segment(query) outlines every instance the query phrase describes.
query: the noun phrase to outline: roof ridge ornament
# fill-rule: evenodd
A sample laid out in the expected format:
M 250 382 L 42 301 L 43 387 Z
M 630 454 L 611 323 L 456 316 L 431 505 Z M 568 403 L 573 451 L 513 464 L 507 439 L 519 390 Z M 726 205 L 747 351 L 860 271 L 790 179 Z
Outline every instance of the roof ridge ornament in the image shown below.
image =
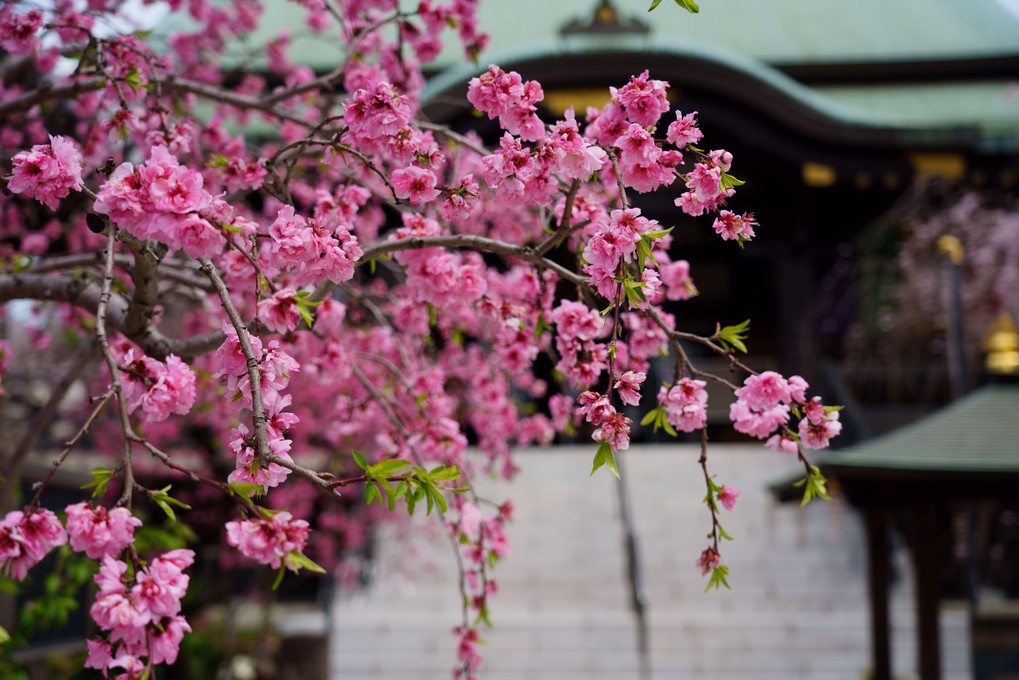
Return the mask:
M 646 34 L 650 32 L 650 26 L 645 22 L 633 17 L 621 17 L 611 0 L 600 0 L 595 8 L 590 20 L 586 22 L 580 19 L 576 19 L 564 25 L 560 30 L 560 34 L 564 36 L 575 35 L 629 34 Z

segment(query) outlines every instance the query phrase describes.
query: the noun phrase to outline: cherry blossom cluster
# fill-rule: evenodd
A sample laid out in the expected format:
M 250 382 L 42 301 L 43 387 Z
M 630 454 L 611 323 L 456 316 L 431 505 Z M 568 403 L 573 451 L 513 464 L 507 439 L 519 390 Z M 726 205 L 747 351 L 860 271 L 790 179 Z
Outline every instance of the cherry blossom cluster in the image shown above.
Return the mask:
M 164 146 L 155 146 L 151 150 L 148 160 L 136 168 L 130 163 L 120 164 L 99 191 L 94 207 L 95 211 L 109 216 L 117 225 L 140 239 L 154 239 L 174 249 L 183 249 L 191 258 L 211 257 L 221 252 L 226 245 L 225 228 L 233 219 L 233 209 L 222 198 L 215 198 L 206 191 L 201 173 L 180 164 L 177 158 Z
M 629 448 L 630 440 L 630 427 L 632 421 L 616 410 L 607 396 L 587 390 L 578 397 L 579 406 L 576 410 L 577 415 L 583 415 L 588 422 L 597 427 L 592 435 L 592 439 L 608 443 L 614 451 L 620 451 Z
M 300 364 L 280 346 L 279 340 L 272 340 L 264 348 L 260 338 L 243 330 L 258 362 L 259 389 L 266 418 L 266 438 L 271 453 L 287 462 L 293 462 L 290 452 L 293 441 L 286 436 L 300 420 L 299 415 L 287 410 L 293 404 L 291 395 L 283 393 L 292 378 L 300 369 Z M 227 449 L 234 458 L 236 468 L 228 477 L 228 481 L 260 485 L 265 489 L 277 486 L 285 480 L 291 471 L 279 463 L 262 460 L 256 452 L 256 439 L 242 422 L 231 430 Z M 213 377 L 226 380 L 226 390 L 237 398 L 230 402 L 239 407 L 253 407 L 250 376 L 247 361 L 236 328 L 226 323 L 223 327 L 226 340 L 216 351 L 215 356 L 219 370 Z
M 278 569 L 289 554 L 303 552 L 309 536 L 309 526 L 306 521 L 293 518 L 289 512 L 281 511 L 272 514 L 268 519 L 232 521 L 226 524 L 227 540 L 230 545 L 238 549 L 241 553 L 257 562 Z
M 184 634 L 192 631 L 191 627 L 180 613 L 182 597 L 186 594 L 190 579 L 183 571 L 194 563 L 194 551 L 186 549 L 179 549 L 164 553 L 130 573 L 128 564 L 108 554 L 103 559 L 94 580 L 98 587 L 96 599 L 90 610 L 90 616 L 109 637 L 88 640 L 88 658 L 84 667 L 103 671 L 105 677 L 113 669 L 124 670 L 113 677 L 117 680 L 137 680 L 151 664 L 172 664 L 176 661 Z
M 499 507 L 496 513 L 486 518 L 477 504 L 458 498 L 453 501 L 459 512 L 459 520 L 447 522 L 450 535 L 458 542 L 463 564 L 462 582 L 467 594 L 471 611 L 475 612 L 477 617 L 474 623 L 453 629 L 459 641 L 458 652 L 459 665 L 454 671 L 454 678 L 468 680 L 475 677 L 475 672 L 480 668 L 482 659 L 477 646 L 479 641 L 477 627 L 480 622 L 488 622 L 489 598 L 498 593 L 498 586 L 488 573 L 489 569 L 510 552 L 510 546 L 506 533 L 506 526 L 513 518 L 513 504 L 508 501 Z
M 7 191 L 0 199 L 0 259 L 31 271 L 16 283 L 50 306 L 73 335 L 92 336 L 120 380 L 85 377 L 97 408 L 84 424 L 98 448 L 120 458 L 115 473 L 131 484 L 112 510 L 82 502 L 68 507 L 66 531 L 48 510 L 13 512 L 0 525 L 0 564 L 17 578 L 60 543 L 102 561 L 92 615 L 108 638 L 89 642 L 89 667 L 135 680 L 157 663 L 172 663 L 188 625 L 179 612 L 193 553 L 175 550 L 145 563 L 134 553 L 132 500 L 168 501 L 133 474 L 135 466 L 159 465 L 234 500 L 248 519 L 218 518 L 236 551 L 272 568 L 309 566 L 303 551 L 335 561 L 365 535 L 368 512 L 337 503 L 324 510 L 311 499 L 335 501 L 354 465 L 350 451 L 365 451 L 360 470 L 384 463 L 455 466 L 467 487 L 474 472 L 514 475 L 513 448 L 572 434 L 586 421 L 603 462 L 629 446 L 632 422 L 621 411 L 640 404 L 652 361 L 690 340 L 735 361 L 718 339 L 680 334 L 666 304 L 697 296 L 689 262 L 672 254 L 670 227 L 647 217 L 627 196 L 683 183 L 677 205 L 691 216 L 712 213 L 718 237 L 744 245 L 759 227 L 753 216 L 723 209 L 738 186 L 728 151 L 702 149 L 697 113 L 672 112 L 667 83 L 644 72 L 613 89 L 605 106 L 547 121 L 539 117 L 543 86 L 493 65 L 466 85 L 467 100 L 501 128 L 499 139 L 457 133 L 420 120 L 423 63 L 440 52 L 444 30 L 452 27 L 472 58 L 487 44 L 474 16 L 478 0 L 422 0 L 413 11 L 392 0 L 300 1 L 309 31 L 335 40 L 347 53 L 332 73 L 317 74 L 291 57 L 295 36 L 280 32 L 264 46 L 266 73 L 242 72 L 224 58 L 230 45 L 260 28 L 262 2 L 169 1 L 170 10 L 187 12 L 189 28 L 169 34 L 162 52 L 134 30 L 120 36 L 111 28 L 132 23 L 119 3 L 58 1 L 43 5 L 16 1 L 0 7 L 0 47 L 32 67 L 12 69 L 0 87 L 0 159 Z M 460 626 L 457 677 L 473 678 L 481 662 L 478 631 L 497 586 L 488 571 L 509 549 L 506 530 L 511 504 L 487 517 L 478 498 L 451 496 L 447 527 L 459 550 L 467 611 L 479 617 Z M 736 428 L 783 450 L 822 446 L 839 431 L 838 413 L 805 396 L 806 382 L 767 373 L 748 379 L 732 408 Z M 676 383 L 658 390 L 658 412 L 668 426 L 689 433 L 707 426 L 705 382 L 687 357 L 676 356 Z M 705 466 L 716 538 L 700 565 L 721 577 L 716 506 L 732 509 L 739 490 L 713 484 Z M 210 436 L 199 447 L 174 414 Z M 9 370 L 12 347 L 0 339 L 0 376 Z M 75 69 L 56 68 L 62 55 L 79 55 Z M 278 136 L 244 135 L 258 121 Z M 26 69 L 42 80 L 40 88 L 17 75 Z M 49 335 L 39 333 L 32 350 L 43 352 Z M 556 368 L 543 375 L 543 354 Z M 233 470 L 215 478 L 224 459 Z
M 749 376 L 735 393 L 737 400 L 730 407 L 730 416 L 737 431 L 762 439 L 768 439 L 767 447 L 790 453 L 796 453 L 798 449 L 797 442 L 808 448 L 819 449 L 827 447 L 831 438 L 840 433 L 841 427 L 837 410 L 826 408 L 817 396 L 807 401 L 806 392 L 810 385 L 800 376 L 793 376 L 788 379 L 773 371 L 767 371 L 760 374 Z M 790 430 L 788 426 L 791 413 L 802 417 L 798 425 L 798 435 Z
M 609 327 L 602 316 L 582 303 L 564 300 L 551 313 L 550 319 L 557 327 L 556 348 L 561 358 L 555 367 L 572 383 L 586 387 L 594 385 L 607 366 L 607 344 L 597 341 L 609 332 Z
M 84 502 L 67 506 L 67 531 L 72 549 L 78 552 L 84 551 L 89 558 L 98 560 L 108 556 L 117 556 L 134 542 L 134 530 L 142 525 L 142 521 L 136 517 L 126 507 L 118 507 L 108 510 L 102 506 L 95 507 L 88 503 Z
M 172 414 L 187 415 L 195 403 L 197 391 L 195 374 L 191 368 L 178 357 L 172 354 L 162 362 L 145 355 L 133 346 L 127 348 L 120 357 L 123 397 L 129 414 L 141 408 L 141 418 L 148 423 L 162 422 Z
M 68 536 L 59 520 L 52 511 L 42 508 L 27 513 L 20 511 L 9 512 L 0 523 L 0 573 L 18 580 L 24 580 L 29 569 L 40 561 L 54 548 L 67 543 Z
M 327 279 L 337 284 L 353 277 L 354 263 L 363 255 L 356 238 L 342 223 L 330 230 L 328 222 L 321 223 L 317 220 L 308 221 L 302 216 L 296 215 L 293 206 L 281 207 L 276 218 L 269 227 L 268 232 L 272 240 L 264 256 L 268 264 L 277 268 L 295 270 L 295 281 L 300 284 Z
M 691 432 L 703 428 L 707 421 L 707 402 L 706 381 L 687 378 L 682 378 L 672 387 L 664 385 L 659 389 L 658 398 L 659 406 L 666 409 L 667 422 L 680 431 Z
M 50 136 L 50 144 L 33 146 L 30 152 L 20 152 L 11 159 L 13 171 L 7 187 L 12 193 L 21 194 L 37 200 L 51 209 L 55 210 L 62 199 L 69 195 L 71 190 L 79 190 L 83 187 L 81 160 L 81 153 L 76 143 L 66 136 Z

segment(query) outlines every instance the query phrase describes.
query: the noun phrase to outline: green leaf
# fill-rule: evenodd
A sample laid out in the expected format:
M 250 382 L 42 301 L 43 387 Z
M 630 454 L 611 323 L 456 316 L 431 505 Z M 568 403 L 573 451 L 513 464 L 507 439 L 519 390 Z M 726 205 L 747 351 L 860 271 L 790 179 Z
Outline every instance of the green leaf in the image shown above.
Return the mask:
M 611 448 L 606 442 L 602 442 L 599 447 L 594 457 L 592 470 L 590 474 L 592 476 L 601 467 L 605 464 L 606 449 L 611 453 Z
M 653 0 L 651 6 L 648 11 L 652 11 L 663 1 L 661 0 Z
M 305 305 L 298 304 L 297 309 L 298 313 L 305 322 L 310 330 L 314 323 L 314 317 Z
M 692 0 L 674 0 L 677 5 L 691 13 L 698 13 L 699 9 L 698 5 Z
M 542 313 L 539 312 L 536 320 L 533 335 L 535 339 L 539 338 L 544 331 L 550 328 L 545 321 Z
M 174 511 L 171 506 L 175 505 L 184 509 L 190 509 L 192 507 L 168 495 L 172 486 L 168 485 L 165 487 L 152 493 L 151 499 L 162 509 L 171 521 L 176 521 L 176 516 Z
M 354 459 L 356 464 L 363 470 L 368 471 L 368 466 L 365 459 L 363 455 L 356 451 L 352 451 L 352 455 Z
M 662 410 L 662 407 L 659 407 L 652 410 L 641 419 L 640 423 L 642 426 L 646 426 L 654 421 L 656 421 L 659 415 Z M 657 424 L 656 427 L 657 430 Z
M 611 446 L 608 442 L 602 441 L 598 449 L 594 458 L 591 474 L 592 476 L 600 467 L 605 466 L 619 479 L 619 474 Z
M 609 447 L 605 462 L 606 466 L 614 476 L 618 479 L 620 479 L 620 475 L 618 469 L 614 456 L 612 449 Z
M 272 585 L 272 590 L 275 591 L 278 587 L 282 581 L 285 571 L 285 566 L 281 565 L 277 573 L 277 575 Z
M 747 348 L 743 341 L 747 338 L 750 321 L 750 318 L 741 323 L 733 326 L 727 326 L 719 329 L 716 333 L 725 348 L 729 349 L 729 345 L 747 354 Z
M 80 487 L 81 489 L 85 489 L 95 487 L 91 498 L 95 498 L 103 496 L 106 492 L 108 484 L 114 475 L 114 471 L 102 467 L 91 470 L 91 474 L 93 481 Z
M 446 502 L 441 492 L 433 485 L 426 485 L 425 488 L 428 495 L 433 498 L 440 514 L 446 512 L 447 508 Z
M 411 465 L 410 461 L 397 459 L 385 460 L 371 467 L 372 476 L 387 477 L 393 476 L 397 472 Z
M 7 630 L 0 626 L 0 645 L 10 640 L 11 637 Z
M 238 482 L 228 484 L 228 488 L 231 493 L 240 497 L 250 498 L 254 496 L 259 496 L 263 495 L 265 491 L 265 487 L 262 484 Z
M 712 574 L 706 587 L 705 592 L 713 588 L 716 589 L 723 585 L 726 589 L 731 589 L 726 578 L 729 572 L 728 566 L 720 565 L 712 570 Z
M 652 232 L 645 233 L 643 236 L 647 237 L 649 239 L 658 239 L 663 237 L 667 235 L 673 231 L 674 227 L 669 227 L 669 228 Z
M 815 498 L 830 499 L 826 489 L 826 484 L 827 480 L 816 466 L 811 465 L 808 477 L 801 481 L 799 485 L 804 485 L 804 494 L 801 503 L 801 507 L 806 505 Z
M 224 155 L 218 154 L 213 154 L 210 158 L 210 160 L 205 163 L 205 167 L 212 168 L 219 168 L 226 167 L 230 162 L 230 158 Z
M 297 550 L 293 550 L 284 557 L 284 562 L 287 568 L 297 573 L 302 568 L 317 573 L 326 573 L 325 569 Z
M 734 176 L 723 172 L 721 180 L 723 185 L 730 188 L 734 188 L 745 184 L 745 181 L 739 180 Z
M 638 269 L 643 270 L 644 269 L 646 256 L 650 254 L 650 252 L 642 236 L 637 243 Z
M 458 479 L 460 476 L 459 470 L 454 466 L 450 466 L 440 465 L 427 474 L 428 478 L 434 481 L 452 481 Z

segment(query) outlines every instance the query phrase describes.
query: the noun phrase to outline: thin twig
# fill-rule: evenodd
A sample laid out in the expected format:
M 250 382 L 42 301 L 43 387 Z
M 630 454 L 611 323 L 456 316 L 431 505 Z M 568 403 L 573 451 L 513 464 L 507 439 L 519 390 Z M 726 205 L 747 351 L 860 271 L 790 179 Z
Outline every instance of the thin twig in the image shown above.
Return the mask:
M 266 420 L 261 389 L 261 375 L 259 365 L 259 358 L 255 356 L 254 351 L 248 336 L 248 332 L 232 300 L 228 289 L 215 266 L 206 258 L 198 258 L 201 269 L 211 281 L 221 300 L 221 304 L 237 334 L 241 350 L 246 360 L 252 403 L 252 417 L 257 454 L 262 461 L 268 461 L 271 451 L 268 442 Z
M 117 504 L 130 508 L 132 493 L 134 486 L 134 477 L 131 457 L 132 442 L 128 434 L 133 432 L 124 398 L 118 363 L 111 350 L 107 336 L 106 325 L 107 310 L 112 294 L 113 272 L 115 264 L 114 259 L 114 250 L 116 242 L 117 227 L 110 222 L 108 229 L 108 238 L 102 290 L 96 312 L 96 322 L 95 335 L 100 346 L 110 374 L 112 392 L 117 396 L 118 408 L 124 439 L 121 459 L 124 472 L 123 492 Z
M 96 406 L 74 436 L 65 444 L 65 448 L 60 455 L 53 463 L 47 475 L 35 485 L 37 489 L 30 506 L 33 510 L 37 507 L 43 491 L 50 480 L 65 460 L 67 456 L 74 447 L 87 432 L 95 421 L 114 393 L 112 389 L 101 395 Z

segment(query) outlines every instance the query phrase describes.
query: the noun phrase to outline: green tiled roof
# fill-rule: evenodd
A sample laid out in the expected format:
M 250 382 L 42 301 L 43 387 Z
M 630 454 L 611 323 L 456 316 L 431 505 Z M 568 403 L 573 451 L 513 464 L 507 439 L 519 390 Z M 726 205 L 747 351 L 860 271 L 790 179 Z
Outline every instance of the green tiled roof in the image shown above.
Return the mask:
M 920 130 L 973 125 L 980 133 L 980 147 L 993 152 L 1016 149 L 1019 126 L 1019 86 L 1005 74 L 978 82 L 940 81 L 878 85 L 835 84 L 806 87 L 782 75 L 773 66 L 901 62 L 1019 56 L 1019 0 L 854 0 L 850 2 L 826 2 L 818 0 L 702 0 L 700 14 L 692 15 L 667 2 L 648 14 L 649 0 L 613 0 L 619 14 L 646 22 L 651 30 L 646 34 L 561 36 L 560 29 L 574 20 L 589 21 L 598 0 L 484 0 L 479 6 L 479 24 L 492 35 L 490 49 L 480 56 L 480 67 L 496 62 L 508 67 L 516 59 L 610 51 L 637 55 L 666 54 L 711 60 L 751 75 L 835 124 Z M 293 33 L 291 58 L 322 72 L 331 70 L 344 59 L 340 43 L 331 35 L 311 35 L 304 24 L 305 10 L 293 1 L 269 0 L 258 31 L 232 46 L 226 64 L 264 65 L 262 45 L 283 28 Z M 462 50 L 451 30 L 446 32 L 447 46 L 432 67 L 447 70 L 428 84 L 427 93 L 439 92 L 454 84 L 454 78 L 474 75 L 474 66 L 465 64 Z M 186 29 L 189 19 L 176 15 L 161 23 L 157 34 Z M 399 0 L 401 8 L 413 10 L 418 0 Z
M 887 114 L 875 115 L 849 101 L 837 101 L 821 95 L 761 61 L 712 43 L 694 42 L 682 45 L 658 42 L 635 45 L 621 42 L 610 46 L 613 51 L 623 55 L 630 54 L 637 58 L 663 55 L 708 61 L 745 74 L 767 85 L 778 92 L 800 103 L 820 115 L 840 124 L 863 127 L 896 127 L 898 122 L 890 120 Z M 510 70 L 516 63 L 544 59 L 554 59 L 565 55 L 586 53 L 606 49 L 605 45 L 594 46 L 567 41 L 486 53 L 478 64 L 460 63 L 429 79 L 422 96 L 423 101 L 457 86 L 462 87 L 469 79 L 487 70 L 488 64 L 496 64 Z
M 1019 384 L 995 384 L 982 387 L 951 405 L 920 420 L 881 437 L 841 451 L 832 451 L 820 463 L 826 468 L 868 468 L 933 472 L 986 473 L 1019 474 Z
M 650 26 L 650 41 L 667 41 L 674 45 L 707 41 L 770 63 L 832 63 L 985 57 L 1019 54 L 1019 19 L 1005 8 L 1006 0 L 872 0 L 702 0 L 699 14 L 692 15 L 667 2 L 648 14 L 649 0 L 612 0 L 620 15 L 641 19 Z M 493 51 L 560 40 L 560 27 L 573 19 L 589 20 L 598 0 L 497 0 L 480 2 L 478 23 L 491 34 Z M 448 64 L 461 60 L 463 56 L 452 46 L 439 57 Z

